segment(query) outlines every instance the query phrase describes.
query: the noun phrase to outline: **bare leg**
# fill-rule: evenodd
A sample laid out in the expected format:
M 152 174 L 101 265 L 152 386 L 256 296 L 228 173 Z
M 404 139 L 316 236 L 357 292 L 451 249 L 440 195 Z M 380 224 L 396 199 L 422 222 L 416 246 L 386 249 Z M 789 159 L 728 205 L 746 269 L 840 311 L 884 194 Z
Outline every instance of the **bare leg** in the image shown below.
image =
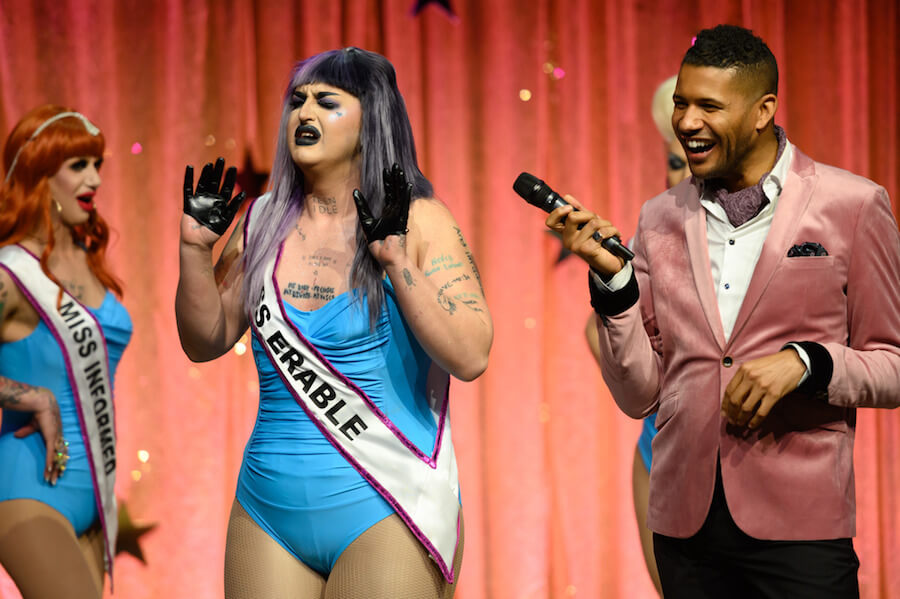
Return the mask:
M 60 513 L 46 504 L 31 499 L 17 499 L 0 502 L 0 561 L 17 586 L 24 599 L 45 599 L 59 597 L 78 599 L 100 599 L 102 592 L 103 561 L 101 556 L 99 573 L 96 564 L 87 560 L 70 522 Z
M 649 498 L 649 473 L 636 446 L 634 454 L 632 484 L 633 482 L 633 500 L 643 553 L 648 572 L 658 593 L 662 596 L 661 584 L 654 554 L 652 533 L 646 524 Z
M 233 505 L 228 527 L 225 556 L 225 572 L 224 583 L 226 599 L 320 599 L 324 596 L 325 582 L 322 576 L 293 556 L 259 526 L 235 499 Z
M 460 514 L 460 538 L 453 564 L 454 584 L 448 584 L 423 546 L 397 514 L 393 514 L 369 528 L 348 546 L 338 559 L 329 577 L 325 595 L 325 599 L 449 599 L 453 597 L 460 570 L 464 541 L 464 533 Z

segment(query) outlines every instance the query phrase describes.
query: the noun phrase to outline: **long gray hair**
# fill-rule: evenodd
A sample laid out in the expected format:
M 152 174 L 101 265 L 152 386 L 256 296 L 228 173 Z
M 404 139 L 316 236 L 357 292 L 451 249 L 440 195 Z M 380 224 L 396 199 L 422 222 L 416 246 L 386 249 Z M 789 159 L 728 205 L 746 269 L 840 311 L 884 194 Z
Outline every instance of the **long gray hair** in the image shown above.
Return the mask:
M 413 136 L 404 101 L 397 87 L 395 69 L 383 55 L 353 47 L 343 49 L 328 51 L 303 60 L 296 65 L 284 97 L 270 186 L 272 197 L 252 215 L 255 223 L 252 239 L 245 240 L 243 302 L 246 307 L 254 306 L 262 289 L 265 266 L 293 228 L 304 206 L 304 175 L 292 159 L 285 132 L 292 109 L 291 97 L 297 87 L 312 83 L 321 83 L 342 89 L 360 100 L 362 113 L 360 136 L 361 157 L 360 190 L 367 199 L 374 215 L 380 215 L 384 206 L 382 170 L 396 163 L 400 164 L 413 188 L 412 199 L 433 196 L 432 186 L 418 168 Z M 357 247 L 351 268 L 349 285 L 368 297 L 370 325 L 374 326 L 384 301 L 383 269 L 370 253 L 361 227 L 358 222 L 356 234 Z

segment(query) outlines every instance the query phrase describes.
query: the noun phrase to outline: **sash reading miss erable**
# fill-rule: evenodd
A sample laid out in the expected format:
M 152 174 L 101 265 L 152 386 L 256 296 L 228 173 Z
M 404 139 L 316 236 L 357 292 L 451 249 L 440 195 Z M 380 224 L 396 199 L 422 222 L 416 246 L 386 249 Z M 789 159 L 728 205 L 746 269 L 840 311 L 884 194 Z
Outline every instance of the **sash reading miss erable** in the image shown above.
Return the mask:
M 48 327 L 60 346 L 79 415 L 80 426 L 93 478 L 95 496 L 105 537 L 105 564 L 112 577 L 112 561 L 118 525 L 116 501 L 114 492 L 116 468 L 116 440 L 112 388 L 106 344 L 100 325 L 90 311 L 63 289 L 61 306 L 57 310 L 57 299 L 60 288 L 43 273 L 38 258 L 19 245 L 0 247 L 0 266 L 9 273 Z
M 360 388 L 344 376 L 303 336 L 286 315 L 274 274 L 281 256 L 280 250 L 267 266 L 262 294 L 250 318 L 253 330 L 282 380 L 297 402 L 333 446 L 379 493 L 393 508 L 428 551 L 448 582 L 453 582 L 453 560 L 458 540 L 459 496 L 457 466 L 450 433 L 448 406 L 449 375 L 433 363 L 427 378 L 427 387 L 431 410 L 439 429 L 431 455 L 422 452 L 400 431 Z

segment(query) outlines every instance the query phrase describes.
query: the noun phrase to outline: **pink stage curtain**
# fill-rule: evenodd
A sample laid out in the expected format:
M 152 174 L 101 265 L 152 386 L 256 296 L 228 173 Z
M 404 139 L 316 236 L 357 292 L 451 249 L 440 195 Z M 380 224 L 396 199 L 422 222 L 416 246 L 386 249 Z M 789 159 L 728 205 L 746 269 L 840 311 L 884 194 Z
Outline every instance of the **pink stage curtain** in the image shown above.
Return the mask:
M 589 311 L 584 266 L 573 258 L 557 264 L 558 242 L 544 231 L 543 215 L 513 194 L 511 184 L 521 170 L 531 171 L 613 220 L 627 236 L 633 232 L 641 202 L 662 190 L 664 153 L 648 109 L 655 85 L 674 72 L 697 30 L 725 21 L 752 28 L 768 42 L 782 67 L 778 120 L 794 143 L 814 158 L 858 173 L 885 185 L 895 202 L 900 195 L 898 96 L 900 89 L 900 9 L 896 0 L 450 0 L 455 17 L 432 4 L 413 17 L 413 0 L 348 0 L 329 2 L 206 0 L 0 0 L 0 129 L 4 136 L 25 111 L 46 101 L 70 105 L 90 116 L 104 131 L 109 145 L 97 205 L 117 232 L 110 254 L 136 328 L 118 377 L 119 492 L 137 523 L 158 522 L 158 528 L 141 539 L 147 566 L 127 555 L 117 558 L 117 598 L 220 597 L 226 523 L 245 441 L 254 423 L 258 388 L 251 356 L 234 353 L 208 364 L 190 364 L 179 347 L 173 313 L 183 169 L 222 156 L 243 169 L 249 187 L 270 168 L 282 93 L 294 61 L 329 48 L 356 45 L 381 52 L 394 62 L 411 116 L 423 169 L 463 226 L 481 268 L 497 331 L 488 372 L 473 384 L 453 383 L 453 417 L 468 541 L 458 594 L 461 599 L 650 597 L 654 595 L 642 563 L 629 486 L 632 456 L 640 425 L 617 411 L 587 350 L 582 329 Z M 900 598 L 900 466 L 900 412 L 860 412 L 856 450 L 860 576 L 863 598 Z M 0 596 L 18 596 L 7 581 L 0 583 Z

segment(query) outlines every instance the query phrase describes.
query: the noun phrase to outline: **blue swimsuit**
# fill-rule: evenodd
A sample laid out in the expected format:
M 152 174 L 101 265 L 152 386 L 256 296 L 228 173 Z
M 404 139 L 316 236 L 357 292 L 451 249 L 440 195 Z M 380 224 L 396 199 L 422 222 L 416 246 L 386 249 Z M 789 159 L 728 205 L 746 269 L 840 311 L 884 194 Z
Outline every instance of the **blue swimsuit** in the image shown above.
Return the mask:
M 235 497 L 257 524 L 299 560 L 326 576 L 343 550 L 364 531 L 395 511 L 330 444 L 285 387 L 254 335 L 252 345 L 260 382 L 260 404 L 256 425 L 246 446 Z M 365 392 L 388 417 L 419 449 L 430 455 L 438 429 L 429 409 L 425 382 L 432 363 L 402 318 L 389 280 L 385 279 L 385 303 L 374 331 L 370 331 L 367 301 L 355 302 L 356 291 L 345 292 L 315 311 L 302 311 L 286 303 L 287 316 L 328 361 Z
M 47 325 L 41 320 L 33 332 L 23 339 L 10 343 L 0 344 L 0 375 L 16 381 L 49 389 L 54 395 L 60 408 L 64 437 L 69 443 L 69 460 L 64 474 L 53 487 L 43 479 L 47 449 L 40 433 L 34 433 L 23 439 L 14 438 L 13 433 L 32 419 L 32 413 L 4 409 L 0 434 L 0 501 L 14 499 L 35 499 L 57 510 L 71 522 L 77 536 L 83 534 L 99 518 L 91 472 L 82 435 L 79 417 L 61 349 Z M 111 292 L 107 291 L 100 308 L 88 308 L 99 322 L 105 337 L 109 356 L 110 375 L 114 381 L 116 367 L 132 334 L 132 324 L 127 311 Z
M 656 419 L 656 412 L 647 417 L 643 420 L 641 433 L 638 442 L 638 447 L 643 461 L 648 471 L 650 471 L 652 462 L 652 441 L 658 432 L 655 425 Z

